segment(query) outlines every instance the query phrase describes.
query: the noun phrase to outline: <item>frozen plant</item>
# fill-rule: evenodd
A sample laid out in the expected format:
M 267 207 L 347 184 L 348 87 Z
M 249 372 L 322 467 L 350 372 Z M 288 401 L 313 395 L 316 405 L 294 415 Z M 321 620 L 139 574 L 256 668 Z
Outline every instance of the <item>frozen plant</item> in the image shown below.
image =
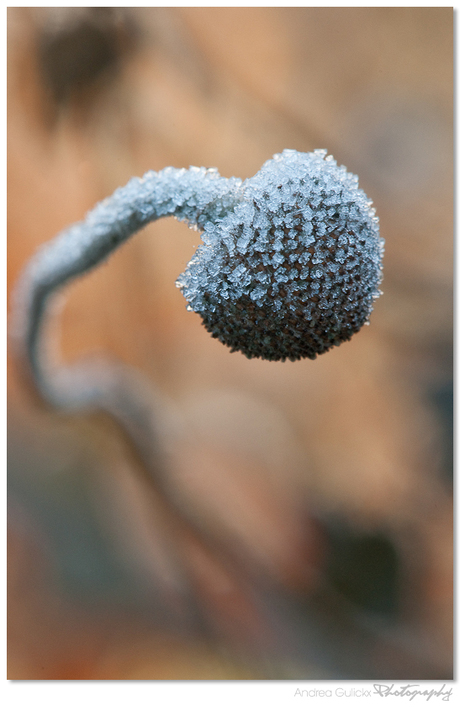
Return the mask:
M 50 296 L 60 287 L 101 263 L 109 254 L 148 223 L 164 216 L 173 216 L 202 231 L 202 243 L 177 282 L 188 304 L 187 308 L 199 313 L 207 330 L 234 351 L 239 350 L 249 358 L 258 357 L 269 360 L 312 358 L 349 339 L 368 319 L 381 282 L 383 245 L 372 203 L 358 186 L 358 179 L 322 150 L 309 153 L 286 150 L 272 158 L 251 179 L 222 178 L 216 170 L 192 167 L 188 170 L 169 167 L 157 173 L 150 170 L 141 179 L 135 178 L 89 212 L 85 219 L 66 230 L 37 253 L 23 273 L 16 294 L 16 328 L 34 383 L 43 397 L 55 405 L 64 405 L 57 375 L 47 374 L 42 345 L 42 326 Z M 85 402 L 83 387 L 79 401 Z
M 70 413 L 102 409 L 116 420 L 136 454 L 150 486 L 181 535 L 192 535 L 207 553 L 254 583 L 255 574 L 247 554 L 214 531 L 175 489 L 168 461 L 168 407 L 161 395 L 132 368 L 112 360 L 83 360 L 64 366 L 53 359 L 44 329 L 51 300 L 59 288 L 100 264 L 128 238 L 152 220 L 171 215 L 202 231 L 203 241 L 177 282 L 190 309 L 199 313 L 207 330 L 229 347 L 248 356 L 274 360 L 313 358 L 352 336 L 366 322 L 379 291 L 383 246 L 372 204 L 358 187 L 358 179 L 321 150 L 308 154 L 287 150 L 265 163 L 252 179 L 222 178 L 214 168 L 164 169 L 132 180 L 94 208 L 83 221 L 68 228 L 36 253 L 26 268 L 16 287 L 13 328 L 16 347 L 26 374 L 38 395 L 54 408 Z M 192 613 L 205 622 L 208 617 L 194 588 L 194 576 L 187 558 L 178 550 L 174 557 Z

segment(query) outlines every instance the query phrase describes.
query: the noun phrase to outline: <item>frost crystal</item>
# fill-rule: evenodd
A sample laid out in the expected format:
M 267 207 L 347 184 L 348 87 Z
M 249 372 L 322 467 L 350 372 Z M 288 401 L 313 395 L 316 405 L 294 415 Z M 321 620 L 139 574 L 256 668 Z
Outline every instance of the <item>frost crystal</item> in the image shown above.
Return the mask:
M 203 209 L 200 224 L 205 227 L 203 242 L 177 282 L 190 307 L 200 314 L 207 330 L 234 351 L 241 350 L 248 358 L 259 357 L 270 360 L 313 358 L 348 339 L 368 321 L 382 276 L 383 240 L 379 237 L 378 222 L 368 197 L 358 187 L 357 179 L 322 149 L 308 154 L 285 150 L 265 163 L 259 172 L 239 186 L 234 179 L 232 200 L 226 203 L 224 197 Z M 222 280 L 227 277 L 226 290 L 222 292 Z

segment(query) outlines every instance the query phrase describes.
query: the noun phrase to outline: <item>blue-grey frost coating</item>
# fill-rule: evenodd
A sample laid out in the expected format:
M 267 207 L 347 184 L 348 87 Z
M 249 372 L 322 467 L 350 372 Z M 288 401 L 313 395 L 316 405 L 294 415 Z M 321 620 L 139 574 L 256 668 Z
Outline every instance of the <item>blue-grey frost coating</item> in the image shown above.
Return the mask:
M 307 154 L 286 150 L 265 163 L 259 172 L 241 185 L 241 198 L 233 210 L 217 222 L 204 224 L 203 243 L 177 281 L 191 309 L 199 313 L 207 330 L 234 351 L 240 349 L 248 358 L 259 357 L 270 360 L 313 358 L 346 340 L 359 330 L 369 317 L 382 275 L 383 243 L 372 203 L 358 186 L 358 179 L 322 150 Z

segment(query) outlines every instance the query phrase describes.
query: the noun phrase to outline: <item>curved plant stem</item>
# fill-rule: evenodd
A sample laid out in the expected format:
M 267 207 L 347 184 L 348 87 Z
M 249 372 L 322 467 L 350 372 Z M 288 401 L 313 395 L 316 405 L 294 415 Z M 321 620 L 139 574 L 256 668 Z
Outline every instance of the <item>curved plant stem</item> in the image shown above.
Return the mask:
M 163 401 L 150 384 L 133 368 L 106 358 L 88 358 L 69 365 L 62 365 L 51 353 L 46 327 L 54 295 L 72 280 L 96 267 L 131 236 L 150 222 L 164 216 L 173 216 L 199 228 L 223 216 L 237 202 L 241 179 L 223 179 L 215 170 L 191 168 L 187 170 L 168 168 L 158 173 L 150 172 L 141 179 L 134 179 L 95 207 L 82 222 L 73 225 L 40 250 L 26 268 L 16 288 L 12 333 L 24 372 L 37 395 L 50 407 L 69 414 L 102 410 L 110 415 L 122 429 L 148 479 L 148 487 L 154 492 L 154 498 L 165 509 L 172 526 L 199 543 L 203 549 L 233 574 L 237 581 L 247 582 L 247 572 L 256 572 L 236 545 L 232 546 L 225 537 L 219 537 L 179 495 L 170 476 L 159 417 L 164 411 Z M 193 569 L 177 553 L 174 561 L 180 563 L 189 603 L 202 626 L 205 622 L 193 589 Z

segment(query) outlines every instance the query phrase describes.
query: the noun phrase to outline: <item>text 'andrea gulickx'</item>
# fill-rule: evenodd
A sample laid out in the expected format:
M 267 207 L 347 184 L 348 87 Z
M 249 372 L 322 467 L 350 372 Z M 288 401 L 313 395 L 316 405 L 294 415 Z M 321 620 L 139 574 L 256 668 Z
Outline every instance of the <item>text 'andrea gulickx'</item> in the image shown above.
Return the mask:
M 370 689 L 363 689 L 351 688 L 345 689 L 341 687 L 334 689 L 302 689 L 297 688 L 294 696 L 298 696 L 314 698 L 329 698 L 334 696 L 337 697 L 353 697 L 358 698 L 365 697 L 369 698 L 373 695 Z

